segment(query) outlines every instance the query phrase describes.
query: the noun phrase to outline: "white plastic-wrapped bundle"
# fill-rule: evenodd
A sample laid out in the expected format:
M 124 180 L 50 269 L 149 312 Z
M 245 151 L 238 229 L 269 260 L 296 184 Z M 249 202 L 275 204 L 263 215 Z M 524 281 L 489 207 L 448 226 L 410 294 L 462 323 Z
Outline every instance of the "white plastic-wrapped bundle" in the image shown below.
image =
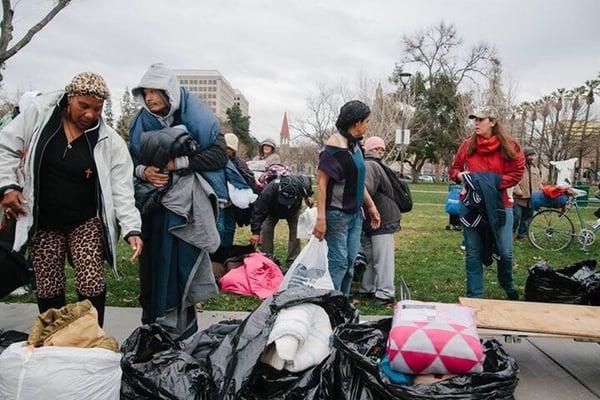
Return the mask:
M 121 354 L 101 348 L 51 347 L 38 347 L 26 346 L 23 342 L 11 344 L 0 356 L 0 399 L 25 400 L 51 399 L 56 400 L 118 400 L 120 396 L 121 378 L 122 372 L 120 366 Z

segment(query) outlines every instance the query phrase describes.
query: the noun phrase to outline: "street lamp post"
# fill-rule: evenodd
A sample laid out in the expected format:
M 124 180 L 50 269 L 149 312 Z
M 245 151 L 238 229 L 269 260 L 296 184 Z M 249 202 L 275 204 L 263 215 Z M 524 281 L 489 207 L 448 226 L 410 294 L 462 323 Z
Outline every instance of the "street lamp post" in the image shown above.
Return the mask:
M 404 101 L 406 100 L 405 96 L 406 92 L 406 87 L 410 81 L 412 74 L 407 72 L 399 73 L 400 82 L 402 86 L 400 97 L 401 113 L 401 132 L 400 137 L 402 142 L 398 144 L 400 147 L 399 151 L 400 165 L 400 173 L 403 174 L 404 168 L 404 161 L 405 149 L 408 143 L 404 143 L 405 127 L 405 105 Z

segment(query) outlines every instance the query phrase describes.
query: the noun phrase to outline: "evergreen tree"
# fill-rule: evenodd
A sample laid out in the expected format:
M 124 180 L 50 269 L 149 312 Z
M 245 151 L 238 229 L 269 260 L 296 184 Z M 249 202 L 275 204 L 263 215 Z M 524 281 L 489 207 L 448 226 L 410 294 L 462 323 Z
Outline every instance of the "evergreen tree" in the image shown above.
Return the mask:
M 244 144 L 247 150 L 247 156 L 252 158 L 258 149 L 259 143 L 249 132 L 250 120 L 250 116 L 244 116 L 241 111 L 241 110 L 237 104 L 232 107 L 227 109 L 226 113 L 227 115 L 227 124 L 231 129 L 232 133 L 236 135 L 240 142 Z
M 103 118 L 106 124 L 114 128 L 114 117 L 112 99 L 111 97 L 108 97 L 105 102 L 103 109 Z
M 121 114 L 117 123 L 116 129 L 117 133 L 127 141 L 128 140 L 129 128 L 138 110 L 138 107 L 135 102 L 127 86 L 122 96 L 120 104 L 121 108 Z
M 441 162 L 448 164 L 451 160 L 451 156 L 455 153 L 462 138 L 461 130 L 460 97 L 457 91 L 457 86 L 453 79 L 447 75 L 442 73 L 435 74 L 430 78 L 425 79 L 421 73 L 416 73 L 412 83 L 415 110 L 409 125 L 411 132 L 411 142 L 407 149 L 407 154 L 414 156 L 407 160 L 412 169 L 413 177 L 417 177 L 426 161 L 434 163 Z

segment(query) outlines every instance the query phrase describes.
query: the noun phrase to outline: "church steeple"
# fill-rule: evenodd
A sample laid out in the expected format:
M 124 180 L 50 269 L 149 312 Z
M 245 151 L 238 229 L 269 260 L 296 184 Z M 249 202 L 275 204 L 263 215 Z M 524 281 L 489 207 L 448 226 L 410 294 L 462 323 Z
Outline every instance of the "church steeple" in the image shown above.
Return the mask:
M 288 126 L 287 112 L 285 112 L 284 115 L 280 133 L 280 143 L 282 146 L 285 145 L 289 145 L 290 143 L 289 124 Z

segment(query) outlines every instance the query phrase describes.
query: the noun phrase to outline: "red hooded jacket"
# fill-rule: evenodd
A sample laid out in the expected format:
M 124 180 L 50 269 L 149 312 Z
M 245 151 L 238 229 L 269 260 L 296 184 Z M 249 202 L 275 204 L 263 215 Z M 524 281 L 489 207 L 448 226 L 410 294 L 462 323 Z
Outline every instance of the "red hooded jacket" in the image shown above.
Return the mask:
M 504 190 L 503 199 L 505 207 L 512 207 L 513 203 L 512 197 L 506 189 L 511 188 L 517 184 L 522 178 L 525 168 L 525 158 L 522 150 L 516 142 L 513 142 L 518 156 L 513 160 L 509 160 L 504 158 L 501 151 L 501 146 L 498 139 L 495 135 L 487 139 L 481 136 L 477 136 L 477 144 L 476 151 L 472 154 L 468 156 L 467 151 L 472 137 L 467 138 L 460 146 L 449 171 L 449 176 L 451 180 L 458 182 L 458 174 L 463 171 L 476 172 L 492 172 L 501 176 L 500 189 Z

